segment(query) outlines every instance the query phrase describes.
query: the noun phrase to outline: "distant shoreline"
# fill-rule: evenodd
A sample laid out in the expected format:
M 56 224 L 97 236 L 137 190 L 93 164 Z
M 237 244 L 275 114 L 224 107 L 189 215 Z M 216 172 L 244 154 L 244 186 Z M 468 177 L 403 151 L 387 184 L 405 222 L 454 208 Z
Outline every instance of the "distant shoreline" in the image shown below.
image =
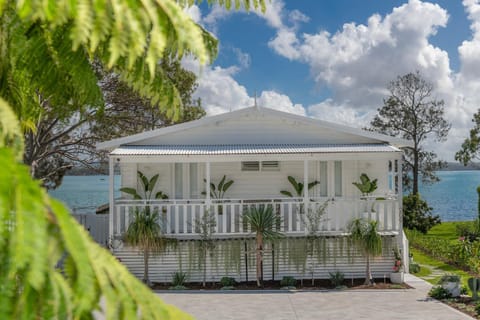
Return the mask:
M 85 176 L 104 175 L 108 175 L 108 164 L 104 164 L 102 163 L 98 170 L 93 170 L 88 168 L 80 167 L 76 167 L 70 170 L 65 174 L 68 176 Z M 470 164 L 466 166 L 457 162 L 448 162 L 446 167 L 437 171 L 463 171 L 480 170 L 480 163 L 476 163 Z

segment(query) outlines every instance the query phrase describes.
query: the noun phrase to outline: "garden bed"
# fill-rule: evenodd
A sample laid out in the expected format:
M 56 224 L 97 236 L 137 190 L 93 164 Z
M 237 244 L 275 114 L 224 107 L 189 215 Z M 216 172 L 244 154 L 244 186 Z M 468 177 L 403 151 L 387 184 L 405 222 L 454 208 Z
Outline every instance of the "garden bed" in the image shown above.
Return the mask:
M 368 286 L 364 285 L 364 279 L 360 279 L 345 280 L 342 287 L 335 288 L 328 279 L 316 279 L 313 286 L 310 279 L 305 279 L 302 286 L 301 281 L 297 281 L 297 285 L 295 286 L 295 290 L 322 290 L 345 289 L 409 289 L 413 288 L 404 283 L 402 284 L 391 284 L 387 278 L 384 282 L 384 278 L 375 279 L 375 285 Z M 268 281 L 264 281 L 262 288 L 257 287 L 256 282 L 252 281 L 239 283 L 233 287 L 233 290 L 278 290 L 285 289 L 285 287 L 281 286 L 280 281 Z M 207 282 L 206 287 L 202 287 L 202 283 L 193 282 L 195 283 L 185 283 L 186 290 L 222 290 L 222 285 L 218 282 L 213 283 Z M 171 284 L 167 283 L 153 283 L 152 290 L 168 290 L 171 288 Z M 289 287 L 289 289 L 294 289 L 293 287 Z
M 471 297 L 467 296 L 461 296 L 458 298 L 452 298 L 440 300 L 442 302 L 476 319 L 480 319 L 480 315 L 476 312 L 476 308 L 478 301 L 474 301 Z

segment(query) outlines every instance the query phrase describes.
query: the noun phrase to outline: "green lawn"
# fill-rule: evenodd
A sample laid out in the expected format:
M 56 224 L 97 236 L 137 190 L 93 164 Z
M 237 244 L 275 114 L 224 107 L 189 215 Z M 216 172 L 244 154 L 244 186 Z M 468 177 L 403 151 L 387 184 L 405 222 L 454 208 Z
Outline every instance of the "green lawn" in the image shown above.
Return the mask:
M 455 267 L 434 259 L 426 255 L 420 251 L 414 248 L 410 248 L 410 251 L 413 255 L 414 262 L 415 262 L 421 265 L 421 269 L 420 272 L 415 274 L 417 276 L 435 285 L 436 285 L 439 280 L 441 275 L 431 278 L 432 271 L 436 269 L 442 273 L 455 274 L 459 275 L 461 278 L 462 285 L 468 287 L 467 282 L 468 278 L 471 277 L 468 273 L 462 270 Z
M 413 260 L 421 265 L 421 271 L 415 275 L 433 284 L 437 284 L 438 280 L 440 279 L 441 275 L 436 276 L 432 278 L 432 273 L 439 274 L 443 273 L 456 274 L 461 277 L 462 285 L 468 287 L 467 282 L 468 278 L 471 277 L 468 273 L 462 270 L 438 260 L 434 259 L 431 257 L 416 249 L 411 247 L 409 252 L 413 254 Z M 427 236 L 445 239 L 453 242 L 458 240 L 458 236 L 456 230 L 456 226 L 464 222 L 444 222 L 434 227 L 428 232 Z
M 435 226 L 431 229 L 429 231 L 427 235 L 428 236 L 429 236 L 446 239 L 451 240 L 457 240 L 458 238 L 456 231 L 456 226 L 461 223 L 464 223 L 462 222 L 443 222 L 440 224 Z

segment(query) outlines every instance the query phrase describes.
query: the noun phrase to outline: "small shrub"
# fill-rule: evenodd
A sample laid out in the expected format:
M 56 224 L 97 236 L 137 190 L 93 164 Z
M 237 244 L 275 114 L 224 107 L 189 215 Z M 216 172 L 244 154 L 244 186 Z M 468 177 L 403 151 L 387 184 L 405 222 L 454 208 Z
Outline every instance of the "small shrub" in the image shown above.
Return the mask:
M 445 274 L 447 275 L 443 275 L 438 282 L 439 285 L 449 282 L 455 282 L 459 283 L 460 281 L 460 276 L 452 274 Z
M 480 303 L 477 303 L 475 307 L 475 312 L 476 310 L 477 315 L 480 315 Z
M 411 263 L 409 267 L 409 271 L 412 273 L 419 273 L 421 269 L 420 265 L 417 263 Z
M 435 299 L 437 299 L 439 300 L 451 298 L 451 294 L 445 289 L 440 286 L 434 286 L 429 292 L 429 296 Z
M 220 281 L 220 283 L 222 286 L 223 287 L 232 287 L 236 285 L 236 282 L 234 278 L 230 277 L 222 277 Z
M 282 287 L 295 287 L 297 282 L 295 278 L 290 276 L 284 276 L 281 281 L 280 284 Z
M 472 242 L 478 239 L 479 237 L 478 222 L 476 221 L 469 221 L 465 222 L 459 222 L 456 226 L 456 234 L 462 239 Z
M 344 273 L 340 271 L 335 271 L 337 272 L 329 272 L 330 280 L 331 284 L 335 287 L 339 287 L 343 285 L 344 277 Z
M 403 197 L 403 224 L 405 228 L 419 231 L 426 234 L 430 228 L 441 222 L 439 215 L 432 215 L 432 209 L 425 200 L 421 199 L 420 194 L 410 194 Z
M 187 274 L 184 272 L 178 271 L 173 274 L 172 285 L 174 287 L 180 286 L 184 286 L 185 283 L 187 278 Z

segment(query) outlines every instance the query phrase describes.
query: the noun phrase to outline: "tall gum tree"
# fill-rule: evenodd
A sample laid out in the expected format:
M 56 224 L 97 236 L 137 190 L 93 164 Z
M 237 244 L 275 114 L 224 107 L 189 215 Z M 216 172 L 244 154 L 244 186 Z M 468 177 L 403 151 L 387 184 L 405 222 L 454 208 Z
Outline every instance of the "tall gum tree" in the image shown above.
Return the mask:
M 435 170 L 445 166 L 445 162 L 436 161 L 437 156 L 435 152 L 426 150 L 425 143 L 428 138 L 437 141 L 445 141 L 451 126 L 444 118 L 444 101 L 435 99 L 433 85 L 425 80 L 418 71 L 401 76 L 389 83 L 388 88 L 390 95 L 384 101 L 384 105 L 379 109 L 377 114 L 371 122 L 370 130 L 393 136 L 404 138 L 413 142 L 413 147 L 404 147 L 404 182 L 407 188 L 411 186 L 412 194 L 418 194 L 419 176 L 425 184 L 436 182 L 440 179 L 435 175 Z

